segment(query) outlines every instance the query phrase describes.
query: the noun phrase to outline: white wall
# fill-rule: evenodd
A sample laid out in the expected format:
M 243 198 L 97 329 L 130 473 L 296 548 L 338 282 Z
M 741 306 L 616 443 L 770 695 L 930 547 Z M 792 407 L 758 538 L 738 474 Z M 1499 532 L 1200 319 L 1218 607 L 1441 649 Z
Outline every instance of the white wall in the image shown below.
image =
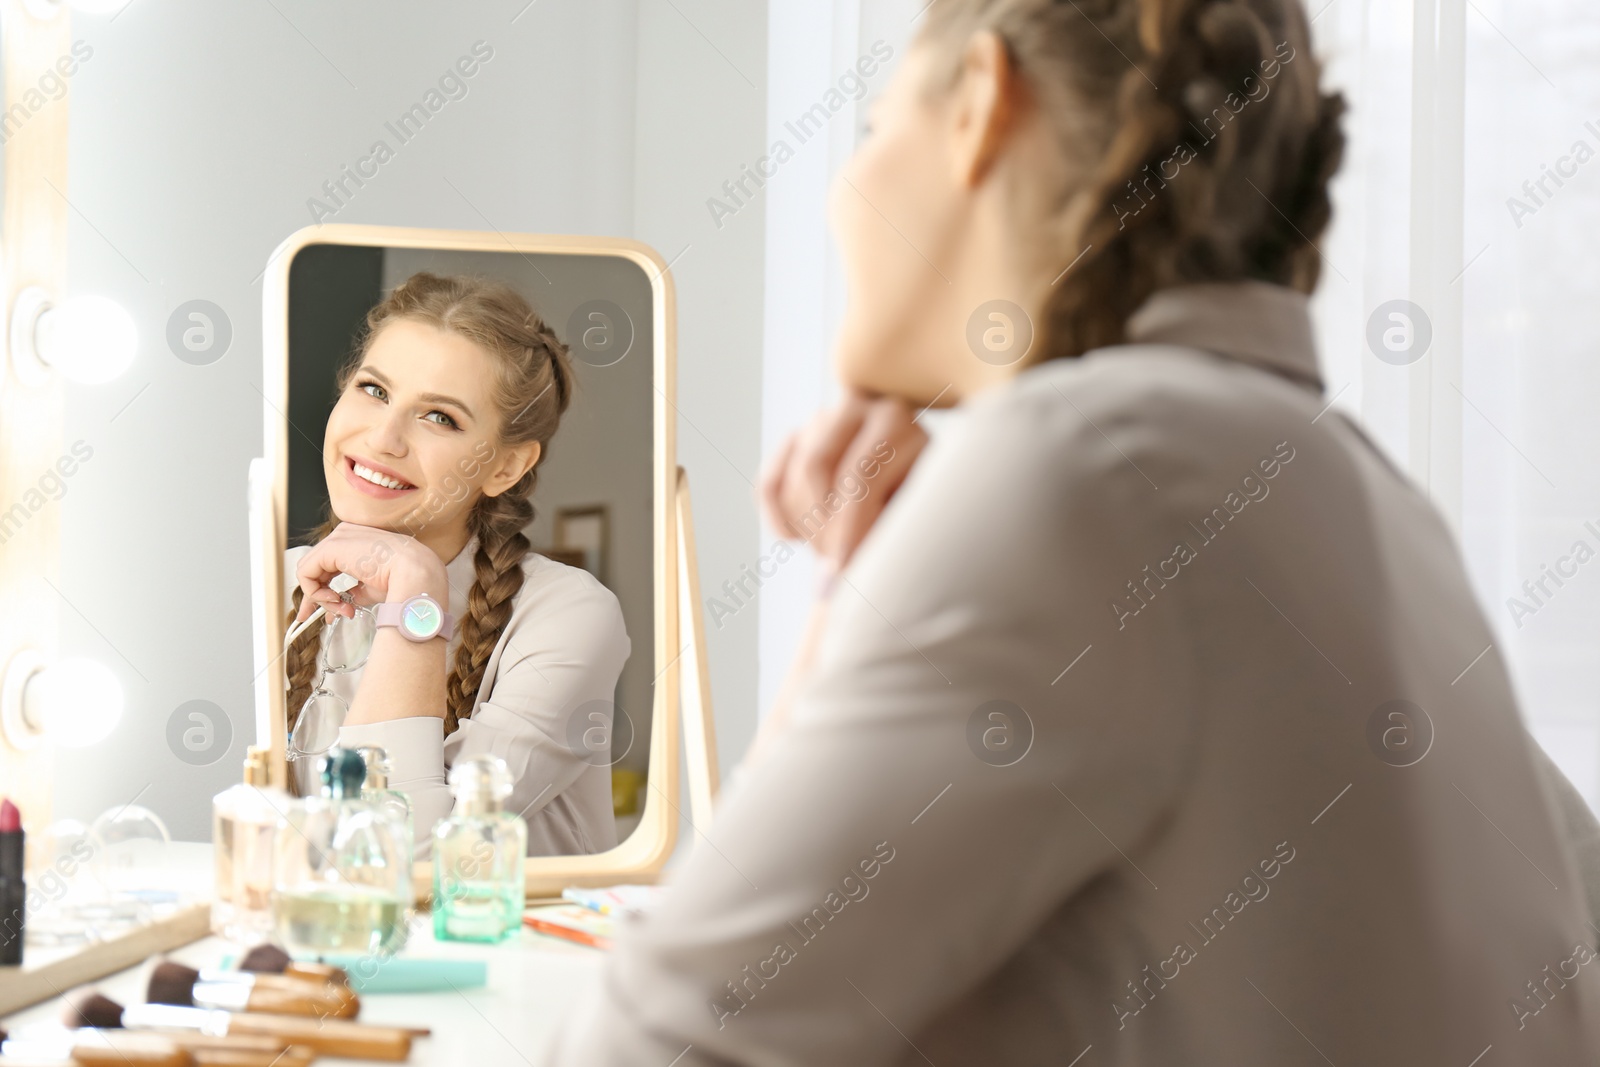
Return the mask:
M 133 311 L 143 343 L 136 367 L 112 385 L 69 391 L 65 441 L 85 440 L 94 450 L 62 498 L 63 652 L 97 656 L 118 672 L 129 698 L 125 721 L 104 745 L 59 759 L 56 815 L 84 818 L 134 799 L 156 810 L 182 839 L 209 837 L 209 797 L 236 779 L 253 716 L 244 491 L 247 460 L 261 453 L 261 270 L 280 239 L 313 220 L 306 201 L 384 137 L 395 154 L 332 218 L 344 222 L 638 236 L 671 258 L 688 242 L 695 247 L 674 266 L 682 315 L 680 406 L 716 447 L 683 424 L 682 459 L 694 475 L 704 568 L 714 556 L 749 554 L 755 543 L 754 511 L 742 476 L 757 469 L 761 259 L 759 209 L 714 234 L 699 202 L 761 142 L 764 13 L 709 0 L 615 0 L 577 4 L 503 2 L 463 5 L 356 0 L 332 6 L 299 0 L 237 6 L 166 0 L 133 4 L 114 20 L 75 15 L 74 34 L 94 50 L 71 82 L 69 291 L 108 293 Z M 755 698 L 754 635 L 716 634 L 711 654 L 725 742 L 741 750 Z M 184 364 L 165 346 L 167 316 L 195 297 L 218 303 L 232 320 L 233 347 L 210 366 Z M 232 725 L 232 744 L 205 767 L 181 762 L 167 743 L 166 724 L 178 705 L 201 698 L 222 707 Z M 412 106 L 480 39 L 494 49 L 492 59 L 404 146 L 383 125 Z M 708 36 L 754 84 L 728 72 Z
M 743 0 L 639 0 L 634 235 L 656 247 L 671 264 L 678 288 L 679 327 L 678 460 L 689 471 L 702 583 L 719 580 L 729 560 L 753 558 L 758 534 L 754 491 L 761 455 L 762 303 L 763 205 L 757 201 L 718 223 L 705 203 L 762 153 L 766 70 L 767 21 L 761 5 Z M 753 617 L 742 625 L 710 630 L 708 641 L 719 748 L 725 769 L 744 753 L 755 727 L 757 647 Z

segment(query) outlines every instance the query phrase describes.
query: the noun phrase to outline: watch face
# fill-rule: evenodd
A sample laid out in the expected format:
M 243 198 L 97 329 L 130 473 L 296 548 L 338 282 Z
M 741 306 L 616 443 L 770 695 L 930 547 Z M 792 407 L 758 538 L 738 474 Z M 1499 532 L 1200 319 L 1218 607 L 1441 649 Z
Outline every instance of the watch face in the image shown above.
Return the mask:
M 435 636 L 442 627 L 442 615 L 439 606 L 430 599 L 412 599 L 405 604 L 402 615 L 402 623 L 407 633 L 415 638 L 423 639 Z

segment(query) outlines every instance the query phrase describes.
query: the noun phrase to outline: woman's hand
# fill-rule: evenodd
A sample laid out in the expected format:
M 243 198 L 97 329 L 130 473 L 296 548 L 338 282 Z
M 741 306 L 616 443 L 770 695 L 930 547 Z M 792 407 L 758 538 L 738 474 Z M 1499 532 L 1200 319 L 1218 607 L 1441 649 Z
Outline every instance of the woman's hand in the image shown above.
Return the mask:
M 807 541 L 817 554 L 824 581 L 787 675 L 741 766 L 752 767 L 786 727 L 789 708 L 801 683 L 810 671 L 829 613 L 827 591 L 905 479 L 929 439 L 904 401 L 851 392 L 835 407 L 821 412 L 785 442 L 763 470 L 761 493 L 764 517 L 782 536 Z
M 356 605 L 365 606 L 428 592 L 441 603 L 447 603 L 449 590 L 445 567 L 436 554 L 409 535 L 343 522 L 301 558 L 297 567 L 297 580 L 304 593 L 296 621 L 304 620 L 321 604 L 329 614 L 353 616 Z M 347 603 L 327 584 L 342 571 L 362 583 L 349 592 L 355 603 Z
M 895 398 L 872 398 L 851 391 L 837 407 L 823 411 L 785 441 L 763 471 L 761 493 L 765 518 L 781 536 L 807 541 L 816 552 L 827 576 L 843 569 L 908 474 L 928 439 L 906 402 Z

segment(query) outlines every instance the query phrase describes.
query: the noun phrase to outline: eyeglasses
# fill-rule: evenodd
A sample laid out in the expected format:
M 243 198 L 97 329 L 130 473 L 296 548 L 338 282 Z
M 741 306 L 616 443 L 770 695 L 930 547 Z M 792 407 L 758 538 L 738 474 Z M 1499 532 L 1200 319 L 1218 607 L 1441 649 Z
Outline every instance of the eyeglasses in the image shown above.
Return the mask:
M 376 628 L 375 614 L 369 608 L 357 607 L 352 617 L 340 615 L 324 616 L 326 634 L 319 660 L 320 670 L 312 691 L 301 707 L 287 744 L 286 759 L 290 761 L 320 755 L 333 746 L 348 714 L 348 705 L 344 699 L 323 686 L 328 674 L 347 673 L 361 668 L 366 662 L 373 644 Z M 312 620 L 308 619 L 298 630 L 292 629 L 286 637 L 286 645 L 308 629 Z M 349 604 L 354 600 L 347 591 L 339 594 Z

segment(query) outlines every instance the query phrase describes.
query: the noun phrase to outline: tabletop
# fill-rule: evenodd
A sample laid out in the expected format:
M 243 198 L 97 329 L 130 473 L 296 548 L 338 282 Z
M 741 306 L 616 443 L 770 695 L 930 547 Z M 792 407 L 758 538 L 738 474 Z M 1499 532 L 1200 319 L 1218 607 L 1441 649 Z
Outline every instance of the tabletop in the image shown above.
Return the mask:
M 525 928 L 504 943 L 487 945 L 435 941 L 429 923 L 418 922 L 401 957 L 482 959 L 488 964 L 485 986 L 434 993 L 363 993 L 360 1022 L 431 1027 L 432 1035 L 415 1040 L 409 1063 L 443 1067 L 525 1067 L 534 1061 L 555 1024 L 586 983 L 597 979 L 604 952 L 542 935 Z M 153 960 L 93 982 L 94 988 L 124 1005 L 142 1002 Z M 214 936 L 166 953 L 167 957 L 197 968 L 216 965 L 239 951 L 239 946 Z M 55 998 L 0 1020 L 13 1035 L 36 1025 L 52 1023 L 61 1016 L 62 1000 Z M 339 1059 L 341 1065 L 378 1061 Z

